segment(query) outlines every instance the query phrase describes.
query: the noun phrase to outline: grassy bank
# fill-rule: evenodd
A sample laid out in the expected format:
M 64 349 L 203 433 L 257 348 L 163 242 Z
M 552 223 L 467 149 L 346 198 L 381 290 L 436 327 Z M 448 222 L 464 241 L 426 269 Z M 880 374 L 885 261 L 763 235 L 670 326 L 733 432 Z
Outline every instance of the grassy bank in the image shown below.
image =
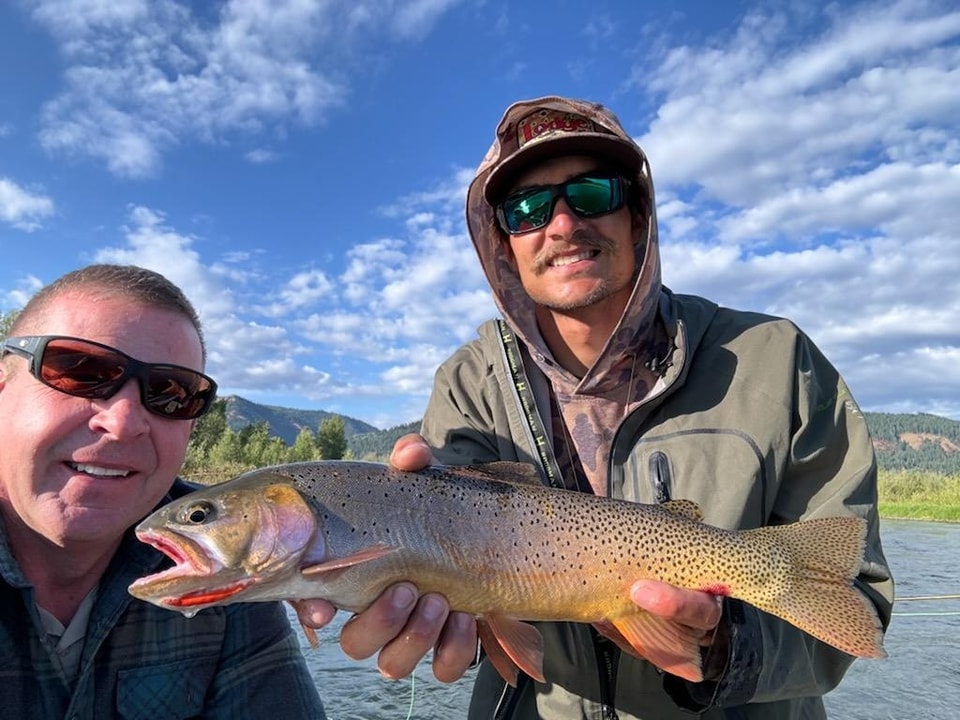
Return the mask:
M 880 471 L 879 480 L 879 510 L 882 517 L 918 519 L 951 522 L 960 522 L 960 475 L 946 475 L 923 472 L 913 472 L 909 471 L 889 472 Z

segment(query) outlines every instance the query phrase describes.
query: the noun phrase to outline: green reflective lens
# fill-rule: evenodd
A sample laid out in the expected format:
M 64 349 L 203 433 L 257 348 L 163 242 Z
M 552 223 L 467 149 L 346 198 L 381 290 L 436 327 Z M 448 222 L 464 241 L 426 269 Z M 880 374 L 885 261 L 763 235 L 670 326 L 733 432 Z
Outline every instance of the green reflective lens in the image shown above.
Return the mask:
M 588 175 L 577 177 L 557 185 L 536 187 L 522 190 L 509 196 L 498 206 L 497 215 L 502 228 L 509 234 L 518 234 L 532 231 L 544 227 L 550 220 L 557 200 L 563 197 L 572 211 L 580 217 L 589 218 L 612 212 L 621 208 L 624 203 L 623 179 L 618 177 L 600 177 Z

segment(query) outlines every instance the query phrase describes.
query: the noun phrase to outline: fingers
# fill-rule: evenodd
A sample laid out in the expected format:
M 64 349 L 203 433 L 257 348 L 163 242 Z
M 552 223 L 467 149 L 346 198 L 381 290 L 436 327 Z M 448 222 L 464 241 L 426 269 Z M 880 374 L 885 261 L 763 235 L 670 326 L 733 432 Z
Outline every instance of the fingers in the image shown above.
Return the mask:
M 420 435 L 415 433 L 410 433 L 399 438 L 396 442 L 390 457 L 390 464 L 397 469 L 411 472 L 420 470 L 434 462 L 431 449 Z
M 439 641 L 434 650 L 433 673 L 438 680 L 449 683 L 458 680 L 469 668 L 476 658 L 477 650 L 477 625 L 473 616 L 460 612 L 452 612 L 448 617 Z
M 306 600 L 290 601 L 291 606 L 295 609 L 301 624 L 309 628 L 319 629 L 330 623 L 336 614 L 336 608 L 330 603 L 324 600 L 316 599 Z
M 477 645 L 476 623 L 470 614 L 456 612 L 451 614 L 446 598 L 437 594 L 428 594 L 418 599 L 416 588 L 408 583 L 400 583 L 390 588 L 366 610 L 350 619 L 343 627 L 340 640 L 343 651 L 350 657 L 358 660 L 372 656 L 379 651 L 378 668 L 385 677 L 396 679 L 408 676 L 428 653 L 434 650 L 433 671 L 438 680 L 452 683 L 464 674 L 474 659 Z
M 408 676 L 437 643 L 449 614 L 449 608 L 445 599 L 441 595 L 429 594 L 421 597 L 402 631 L 396 638 L 385 645 L 378 656 L 378 668 L 385 677 L 396 679 Z
M 449 613 L 449 606 L 441 595 L 429 594 L 418 599 L 417 589 L 409 583 L 400 583 L 389 588 L 369 608 L 350 619 L 341 630 L 341 647 L 348 656 L 354 659 L 364 659 L 379 651 L 378 667 L 384 676 L 396 679 L 409 675 L 420 661 L 437 644 Z M 443 667 L 445 673 L 453 672 L 447 663 Z M 444 662 L 456 664 L 458 658 L 455 654 L 453 659 Z
M 680 624 L 706 633 L 713 630 L 720 621 L 722 614 L 722 597 L 698 591 L 687 590 L 664 583 L 650 580 L 641 580 L 633 584 L 630 593 L 631 600 L 640 607 L 647 611 L 661 616 Z
M 354 659 L 364 659 L 371 656 L 403 631 L 409 617 L 417 603 L 418 592 L 411 583 L 398 583 L 387 590 L 365 610 L 347 621 L 341 631 L 341 647 L 348 656 Z

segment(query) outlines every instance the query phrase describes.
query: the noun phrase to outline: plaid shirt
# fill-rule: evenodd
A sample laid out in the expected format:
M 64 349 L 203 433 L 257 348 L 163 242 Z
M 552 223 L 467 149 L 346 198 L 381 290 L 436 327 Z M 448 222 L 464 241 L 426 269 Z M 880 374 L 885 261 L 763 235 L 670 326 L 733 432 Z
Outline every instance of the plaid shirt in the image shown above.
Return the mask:
M 34 593 L 9 549 L 4 526 L 0 522 L 0 715 L 11 720 L 107 720 L 111 718 L 169 720 L 203 717 L 208 720 L 321 719 L 326 715 L 283 607 L 277 603 L 252 603 L 202 610 L 192 619 L 132 598 L 126 589 L 134 579 L 155 571 L 166 558 L 128 533 L 101 582 L 89 621 L 77 677 L 72 689 L 55 660 L 34 602 Z M 177 481 L 176 495 L 190 489 Z

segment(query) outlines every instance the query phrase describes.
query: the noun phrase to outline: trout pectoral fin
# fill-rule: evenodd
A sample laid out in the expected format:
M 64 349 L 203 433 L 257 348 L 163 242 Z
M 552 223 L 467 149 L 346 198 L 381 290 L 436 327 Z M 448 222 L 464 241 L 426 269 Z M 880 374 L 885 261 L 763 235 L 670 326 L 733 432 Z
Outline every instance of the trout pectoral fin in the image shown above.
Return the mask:
M 517 677 L 519 669 L 504 651 L 490 628 L 484 620 L 477 620 L 478 637 L 488 659 L 503 679 L 512 687 L 517 687 Z
M 400 548 L 383 544 L 378 544 L 341 558 L 335 558 L 301 568 L 301 574 L 306 578 L 316 577 L 329 572 L 339 570 L 376 559 L 393 552 Z
M 520 670 L 539 682 L 544 682 L 543 668 L 543 640 L 541 634 L 534 626 L 509 617 L 498 615 L 490 615 L 478 620 L 478 635 L 490 662 L 507 683 L 515 687 L 517 683 L 517 671 Z
M 701 654 L 698 636 L 690 629 L 647 612 L 640 612 L 593 624 L 598 631 L 612 640 L 625 651 L 645 659 L 664 671 L 693 682 L 699 682 L 703 680 Z

